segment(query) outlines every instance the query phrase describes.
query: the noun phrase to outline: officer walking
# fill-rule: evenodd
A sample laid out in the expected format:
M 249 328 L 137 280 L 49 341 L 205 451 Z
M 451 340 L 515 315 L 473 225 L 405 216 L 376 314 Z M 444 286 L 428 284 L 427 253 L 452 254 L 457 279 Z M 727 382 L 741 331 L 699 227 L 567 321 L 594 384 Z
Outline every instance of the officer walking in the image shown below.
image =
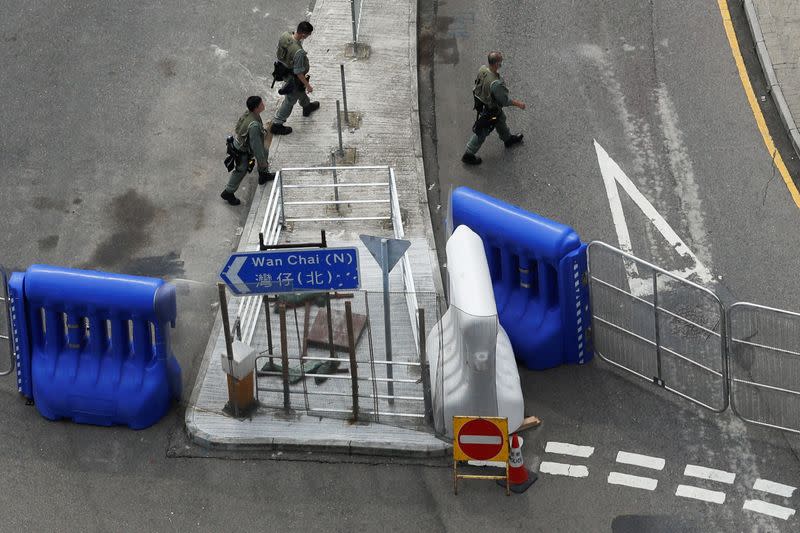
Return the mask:
M 260 115 L 265 109 L 264 100 L 259 96 L 249 96 L 246 101 L 248 111 L 241 116 L 235 126 L 235 137 L 232 142 L 232 150 L 228 151 L 234 157 L 235 167 L 231 174 L 225 190 L 221 193 L 221 197 L 231 205 L 238 205 L 242 202 L 234 194 L 243 178 L 251 170 L 250 161 L 254 156 L 257 162 L 259 176 L 258 181 L 260 186 L 275 178 L 275 174 L 270 172 L 268 168 L 268 147 L 264 145 L 267 134 Z
M 476 155 L 481 146 L 492 130 L 496 128 L 498 135 L 507 148 L 521 142 L 524 134 L 511 134 L 506 122 L 506 117 L 502 107 L 513 106 L 523 110 L 527 107 L 522 101 L 510 98 L 504 79 L 498 73 L 503 61 L 502 52 L 494 51 L 488 54 L 488 65 L 481 66 L 478 72 L 473 93 L 478 117 L 473 127 L 473 134 L 469 140 L 461 160 L 466 164 L 473 165 L 479 165 L 483 160 Z
M 310 67 L 307 55 L 302 45 L 302 41 L 309 37 L 313 31 L 313 27 L 308 21 L 303 21 L 298 24 L 295 32 L 286 32 L 280 37 L 277 50 L 277 60 L 290 71 L 290 76 L 278 93 L 286 95 L 276 113 L 271 128 L 271 132 L 278 135 L 284 135 L 292 133 L 292 128 L 284 125 L 291 113 L 295 104 L 299 102 L 303 110 L 303 116 L 308 117 L 321 106 L 318 101 L 311 101 L 306 93 L 313 93 L 313 88 L 309 81 L 308 71 Z

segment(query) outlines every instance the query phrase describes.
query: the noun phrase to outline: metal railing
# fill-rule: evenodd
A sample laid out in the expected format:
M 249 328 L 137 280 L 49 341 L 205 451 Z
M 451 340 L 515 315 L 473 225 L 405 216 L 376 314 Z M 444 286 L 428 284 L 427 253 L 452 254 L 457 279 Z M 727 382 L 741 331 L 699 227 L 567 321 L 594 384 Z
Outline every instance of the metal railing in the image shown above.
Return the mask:
M 596 240 L 589 245 L 588 256 L 593 322 L 592 334 L 595 350 L 601 359 L 713 411 L 722 413 L 729 405 L 738 417 L 749 423 L 800 434 L 800 313 L 749 303 L 734 303 L 726 309 L 714 293 L 703 287 L 674 275 L 648 262 Z
M 433 324 L 440 318 L 438 297 L 433 293 L 425 294 L 425 305 L 418 310 L 416 331 L 423 332 L 421 337 L 413 338 L 406 320 L 392 321 L 394 343 L 392 360 L 387 359 L 382 341 L 382 292 L 355 291 L 347 298 L 332 303 L 332 315 L 347 315 L 347 345 L 329 351 L 330 345 L 320 345 L 309 324 L 320 321 L 315 307 L 307 306 L 281 309 L 278 302 L 266 316 L 273 323 L 271 340 L 259 334 L 252 344 L 260 351 L 256 361 L 256 396 L 263 406 L 290 411 L 301 410 L 313 415 L 365 420 L 419 428 L 430 422 L 432 409 L 428 367 L 425 355 L 420 355 L 419 346 L 425 346 L 426 315 Z M 391 293 L 392 307 L 403 305 L 407 294 Z M 341 328 L 334 324 L 333 331 L 341 332 Z
M 731 384 L 731 405 L 734 412 L 745 421 L 763 426 L 800 433 L 800 314 L 750 303 L 737 303 L 729 307 L 729 368 Z
M 6 269 L 0 266 L 0 280 L 3 286 L 2 300 L 5 311 L 6 329 L 6 334 L 0 334 L 0 340 L 8 342 L 9 358 L 9 368 L 0 372 L 0 376 L 6 376 L 14 372 L 16 365 L 16 359 L 11 317 L 11 308 L 8 290 L 8 275 Z
M 329 166 L 325 167 L 297 167 L 281 169 L 277 174 L 268 198 L 260 230 L 265 245 L 276 245 L 287 234 L 296 241 L 296 232 L 307 233 L 308 228 L 339 230 L 342 224 L 356 224 L 367 233 L 369 228 L 382 231 L 389 230 L 394 238 L 404 238 L 404 233 L 394 170 L 388 166 Z M 394 297 L 397 302 L 403 301 L 405 311 L 393 312 L 393 320 L 406 322 L 407 334 L 415 341 L 405 344 L 412 351 L 398 361 L 381 355 L 377 345 L 383 343 L 383 334 L 373 341 L 372 325 L 377 319 L 375 309 L 382 309 L 382 304 L 365 298 L 365 310 L 357 307 L 353 311 L 370 317 L 367 323 L 369 359 L 359 359 L 358 366 L 369 360 L 369 368 L 356 369 L 358 382 L 369 381 L 373 391 L 369 395 L 362 391 L 357 398 L 370 400 L 375 404 L 372 409 L 362 410 L 366 417 L 374 419 L 384 416 L 403 416 L 414 419 L 425 418 L 425 409 L 415 408 L 402 415 L 403 406 L 389 411 L 377 404 L 384 400 L 403 402 L 424 402 L 423 390 L 404 395 L 401 387 L 409 385 L 408 378 L 398 377 L 399 390 L 394 398 L 378 392 L 378 384 L 389 382 L 391 378 L 375 373 L 374 368 L 415 368 L 415 384 L 421 387 L 419 374 L 425 363 L 420 360 L 422 349 L 418 317 L 419 303 L 415 288 L 411 261 L 407 252 L 400 262 L 403 290 Z M 343 360 L 332 357 L 302 357 L 303 347 L 298 321 L 306 323 L 305 309 L 288 311 L 289 320 L 295 318 L 295 334 L 286 340 L 294 344 L 286 366 L 295 365 L 302 378 L 290 391 L 290 395 L 303 393 L 303 404 L 312 411 L 344 414 L 352 412 L 352 407 L 328 410 L 314 406 L 305 379 L 307 362 L 337 364 Z M 264 341 L 264 299 L 260 296 L 240 297 L 234 321 L 234 330 L 240 340 L 252 346 Z M 264 357 L 273 361 L 280 359 L 280 343 L 276 333 L 255 368 L 262 377 L 275 377 L 275 369 L 263 371 Z M 320 396 L 341 397 L 352 396 L 352 390 L 333 390 Z M 350 376 L 314 374 L 316 378 L 352 381 Z M 438 309 L 429 308 L 427 317 L 439 319 Z M 268 324 L 273 332 L 280 332 L 280 323 Z M 262 388 L 258 391 L 275 394 L 275 387 Z
M 721 412 L 728 407 L 728 385 L 726 355 L 725 313 L 721 302 L 713 292 L 645 261 L 596 240 L 589 245 L 588 252 L 590 287 L 593 315 L 593 339 L 595 350 L 602 359 L 712 411 Z M 650 284 L 629 283 L 629 273 L 636 271 Z M 647 291 L 634 291 L 634 287 L 647 287 Z

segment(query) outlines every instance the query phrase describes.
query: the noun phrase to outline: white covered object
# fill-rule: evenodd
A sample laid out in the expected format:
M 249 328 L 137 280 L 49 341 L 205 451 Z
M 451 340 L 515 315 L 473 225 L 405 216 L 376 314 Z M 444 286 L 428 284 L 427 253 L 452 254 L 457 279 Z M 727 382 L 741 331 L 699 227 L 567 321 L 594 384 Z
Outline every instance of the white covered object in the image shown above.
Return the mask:
M 453 436 L 453 416 L 498 416 L 508 418 L 509 431 L 515 431 L 524 419 L 524 405 L 518 371 L 509 338 L 499 322 L 488 265 L 481 238 L 469 228 L 462 225 L 455 230 L 449 239 L 446 248 L 449 282 L 450 304 L 441 321 L 434 326 L 425 345 L 431 361 L 430 370 L 434 417 L 437 431 Z
M 241 380 L 254 371 L 256 353 L 255 349 L 245 343 L 235 339 L 232 343 L 233 353 L 233 361 L 229 360 L 225 352 L 221 353 L 221 364 L 224 372 L 238 380 Z

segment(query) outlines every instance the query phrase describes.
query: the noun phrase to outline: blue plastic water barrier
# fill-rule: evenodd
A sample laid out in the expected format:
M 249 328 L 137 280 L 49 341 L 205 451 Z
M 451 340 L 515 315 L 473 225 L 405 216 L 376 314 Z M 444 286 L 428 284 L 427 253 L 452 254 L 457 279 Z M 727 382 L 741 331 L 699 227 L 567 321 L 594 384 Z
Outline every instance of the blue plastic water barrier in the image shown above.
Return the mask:
M 591 324 L 588 286 L 584 280 L 587 269 L 586 248 L 575 231 L 567 226 L 536 215 L 466 187 L 458 187 L 451 195 L 453 227 L 464 224 L 481 236 L 488 260 L 500 322 L 509 335 L 516 357 L 530 369 L 547 369 L 563 364 L 584 364 L 592 358 L 593 352 L 587 337 L 587 331 Z
M 165 415 L 174 399 L 181 395 L 181 369 L 170 348 L 169 326 L 174 327 L 177 312 L 175 287 L 159 279 L 39 265 L 32 265 L 26 272 L 12 274 L 9 284 L 18 373 L 18 389 L 25 396 L 33 400 L 39 412 L 50 420 L 66 418 L 79 423 L 102 425 L 126 425 L 134 429 L 148 428 Z

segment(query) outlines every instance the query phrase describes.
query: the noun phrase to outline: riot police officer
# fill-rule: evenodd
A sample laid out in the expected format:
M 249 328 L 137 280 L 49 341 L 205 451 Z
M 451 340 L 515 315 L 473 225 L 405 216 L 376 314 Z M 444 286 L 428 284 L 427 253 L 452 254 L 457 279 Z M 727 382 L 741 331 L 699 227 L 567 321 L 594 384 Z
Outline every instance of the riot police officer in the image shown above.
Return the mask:
M 505 82 L 498 72 L 502 64 L 503 57 L 501 52 L 493 51 L 488 54 L 488 65 L 481 66 L 477 75 L 473 92 L 475 108 L 477 112 L 477 118 L 473 126 L 473 134 L 467 143 L 465 152 L 462 157 L 462 162 L 471 165 L 478 165 L 483 161 L 476 154 L 488 135 L 495 129 L 507 148 L 521 142 L 524 134 L 511 134 L 506 122 L 506 117 L 502 107 L 513 106 L 524 110 L 527 106 L 521 101 L 510 98 Z
M 303 21 L 298 24 L 295 32 L 286 32 L 280 37 L 277 50 L 277 59 L 283 66 L 288 74 L 287 79 L 278 94 L 284 94 L 284 100 L 278 109 L 272 122 L 271 133 L 279 135 L 284 135 L 292 133 L 292 128 L 284 125 L 290 115 L 295 104 L 299 102 L 303 110 L 303 116 L 309 116 L 320 107 L 319 102 L 310 100 L 307 93 L 312 93 L 313 89 L 308 74 L 310 67 L 307 55 L 302 45 L 302 41 L 309 37 L 313 31 L 313 26 L 308 21 Z
M 265 110 L 264 100 L 259 96 L 249 96 L 246 101 L 248 111 L 239 118 L 235 127 L 236 138 L 229 140 L 229 152 L 233 158 L 235 167 L 232 171 L 227 186 L 221 194 L 222 198 L 232 205 L 238 205 L 242 202 L 234 194 L 245 175 L 251 170 L 250 162 L 254 157 L 257 162 L 259 176 L 258 181 L 259 185 L 263 185 L 276 177 L 274 173 L 269 172 L 268 163 L 268 149 L 264 142 L 268 134 L 263 125 L 260 114 Z

